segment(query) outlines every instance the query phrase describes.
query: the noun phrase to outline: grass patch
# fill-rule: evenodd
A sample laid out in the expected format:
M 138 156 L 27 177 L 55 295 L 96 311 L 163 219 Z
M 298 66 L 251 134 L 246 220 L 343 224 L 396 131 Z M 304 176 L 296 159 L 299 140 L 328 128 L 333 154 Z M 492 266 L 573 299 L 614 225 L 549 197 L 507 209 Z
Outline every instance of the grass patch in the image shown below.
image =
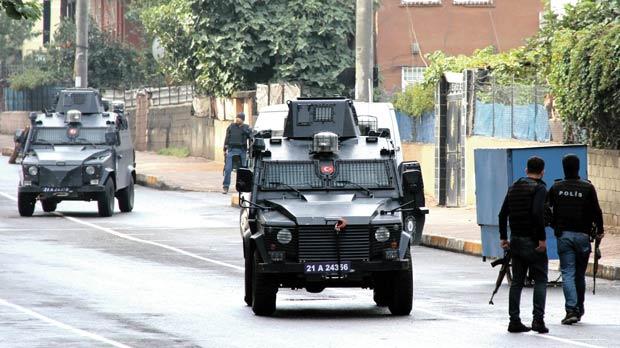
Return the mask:
M 175 148 L 177 147 L 172 147 L 168 148 L 164 148 L 157 151 L 159 155 L 171 156 L 180 157 L 188 157 L 190 154 L 189 148 L 185 147 Z

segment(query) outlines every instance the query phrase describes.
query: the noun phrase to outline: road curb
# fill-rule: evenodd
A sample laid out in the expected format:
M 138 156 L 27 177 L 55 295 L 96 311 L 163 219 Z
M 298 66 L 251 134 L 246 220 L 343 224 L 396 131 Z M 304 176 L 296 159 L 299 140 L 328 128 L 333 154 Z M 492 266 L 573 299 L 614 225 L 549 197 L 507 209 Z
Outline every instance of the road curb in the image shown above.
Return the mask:
M 143 186 L 152 188 L 160 190 L 177 191 L 194 192 L 221 192 L 221 190 L 214 188 L 201 189 L 199 190 L 185 187 L 178 185 L 172 184 L 164 180 L 157 176 L 148 174 L 136 174 L 136 184 Z
M 3 147 L 1 150 L 2 157 L 3 156 L 11 156 L 13 153 L 13 148 L 7 147 Z
M 430 235 L 426 234 L 422 236 L 422 245 L 425 246 L 438 249 L 482 257 L 482 247 L 481 242 L 475 241 L 470 241 L 457 238 L 437 235 Z M 597 274 L 597 278 L 612 280 L 620 280 L 620 267 L 606 265 L 599 263 Z M 586 275 L 591 277 L 592 275 L 593 263 L 589 262 Z

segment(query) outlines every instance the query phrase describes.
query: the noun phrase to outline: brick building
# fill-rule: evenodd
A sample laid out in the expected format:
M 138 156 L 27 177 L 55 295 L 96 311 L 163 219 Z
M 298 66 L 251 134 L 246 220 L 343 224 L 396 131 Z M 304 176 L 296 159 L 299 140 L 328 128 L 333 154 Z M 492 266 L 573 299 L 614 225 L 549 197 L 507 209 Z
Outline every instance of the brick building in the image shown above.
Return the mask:
M 376 15 L 376 59 L 383 87 L 389 94 L 404 89 L 407 85 L 421 81 L 427 63 L 423 55 L 439 50 L 449 55 L 472 54 L 474 50 L 493 45 L 500 52 L 523 45 L 526 39 L 536 33 L 539 27 L 540 14 L 543 10 L 542 0 L 382 0 Z
M 119 40 L 138 47 L 144 45 L 142 34 L 136 26 L 136 25 L 126 20 L 125 17 L 129 0 L 89 0 L 89 9 L 90 17 L 95 21 L 90 23 L 91 26 L 95 25 L 102 30 L 110 33 Z M 34 36 L 24 42 L 22 52 L 24 56 L 42 49 L 53 41 L 54 33 L 61 21 L 67 18 L 74 20 L 76 7 L 76 0 L 42 0 L 42 16 L 35 24 L 33 28 Z

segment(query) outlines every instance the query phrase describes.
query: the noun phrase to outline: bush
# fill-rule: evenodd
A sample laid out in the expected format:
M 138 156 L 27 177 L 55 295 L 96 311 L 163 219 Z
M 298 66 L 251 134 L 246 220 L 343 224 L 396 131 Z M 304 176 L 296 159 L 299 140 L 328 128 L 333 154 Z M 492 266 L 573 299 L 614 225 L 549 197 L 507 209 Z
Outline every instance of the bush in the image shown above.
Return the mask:
M 20 73 L 10 77 L 10 87 L 15 90 L 20 90 L 33 89 L 42 86 L 49 85 L 53 84 L 56 80 L 54 74 L 49 71 L 45 71 L 37 67 L 30 67 L 32 68 L 27 68 Z
M 420 84 L 409 85 L 403 92 L 395 94 L 392 101 L 394 105 L 395 109 L 411 116 L 420 116 L 426 112 L 433 111 L 434 107 L 434 86 L 430 84 L 426 85 Z

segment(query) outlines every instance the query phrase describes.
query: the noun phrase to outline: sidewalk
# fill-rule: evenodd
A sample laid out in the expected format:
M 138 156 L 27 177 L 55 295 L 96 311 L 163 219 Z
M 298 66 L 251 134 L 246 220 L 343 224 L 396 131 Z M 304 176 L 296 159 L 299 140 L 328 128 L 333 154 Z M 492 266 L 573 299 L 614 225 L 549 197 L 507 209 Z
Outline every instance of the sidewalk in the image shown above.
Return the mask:
M 181 158 L 159 155 L 149 152 L 136 152 L 137 171 L 139 184 L 160 189 L 167 189 L 212 192 L 221 192 L 223 163 L 195 157 Z M 423 244 L 430 247 L 474 255 L 481 256 L 480 230 L 476 222 L 476 211 L 474 207 L 458 208 L 431 207 L 430 212 L 427 216 L 423 240 Z M 602 242 L 601 249 L 603 257 L 600 261 L 598 276 L 602 278 L 620 280 L 620 234 L 607 234 Z M 0 135 L 0 145 L 4 148 L 12 145 L 12 136 Z M 551 267 L 557 267 L 557 262 L 552 262 Z M 236 194 L 230 194 L 231 198 L 236 198 Z

